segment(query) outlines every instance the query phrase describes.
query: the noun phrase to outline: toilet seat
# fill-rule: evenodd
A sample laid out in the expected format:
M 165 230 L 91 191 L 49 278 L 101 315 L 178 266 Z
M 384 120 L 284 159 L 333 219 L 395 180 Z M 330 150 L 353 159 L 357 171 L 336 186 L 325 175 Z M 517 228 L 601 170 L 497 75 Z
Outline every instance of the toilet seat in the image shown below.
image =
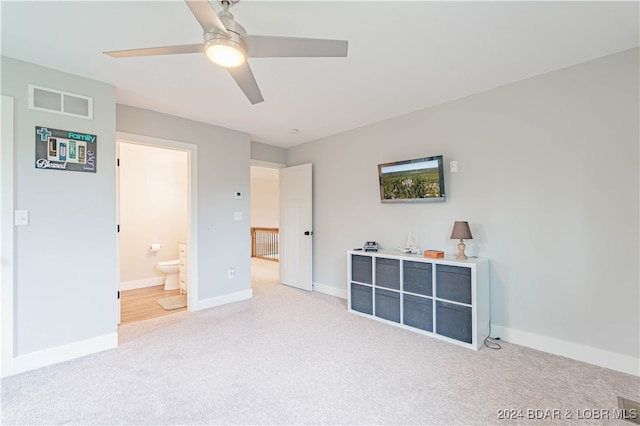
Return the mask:
M 179 266 L 179 259 L 174 259 L 176 260 L 170 260 L 158 262 L 157 264 L 159 267 L 168 266 L 166 267 L 175 266 Z

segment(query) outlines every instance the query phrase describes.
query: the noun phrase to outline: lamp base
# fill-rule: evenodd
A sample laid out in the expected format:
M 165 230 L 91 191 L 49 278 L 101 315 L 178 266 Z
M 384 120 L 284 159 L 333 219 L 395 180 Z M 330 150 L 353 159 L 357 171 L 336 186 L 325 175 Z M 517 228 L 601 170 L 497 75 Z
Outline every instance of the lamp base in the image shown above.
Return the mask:
M 459 252 L 457 256 L 456 255 L 456 259 L 461 260 L 465 260 L 468 258 L 467 257 L 464 251 L 465 251 L 465 245 L 462 238 L 458 244 L 458 248 Z

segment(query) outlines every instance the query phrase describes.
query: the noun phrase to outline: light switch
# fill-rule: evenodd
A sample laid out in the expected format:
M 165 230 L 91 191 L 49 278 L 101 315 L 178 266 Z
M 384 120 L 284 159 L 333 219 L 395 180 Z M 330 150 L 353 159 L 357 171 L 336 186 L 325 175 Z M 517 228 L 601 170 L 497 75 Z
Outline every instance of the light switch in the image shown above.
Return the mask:
M 14 213 L 14 222 L 16 226 L 25 226 L 29 225 L 29 211 L 27 210 L 16 210 Z
M 458 169 L 457 161 L 450 161 L 450 173 L 457 173 Z
M 234 220 L 237 221 L 241 221 L 243 219 L 243 215 L 242 212 L 234 212 Z

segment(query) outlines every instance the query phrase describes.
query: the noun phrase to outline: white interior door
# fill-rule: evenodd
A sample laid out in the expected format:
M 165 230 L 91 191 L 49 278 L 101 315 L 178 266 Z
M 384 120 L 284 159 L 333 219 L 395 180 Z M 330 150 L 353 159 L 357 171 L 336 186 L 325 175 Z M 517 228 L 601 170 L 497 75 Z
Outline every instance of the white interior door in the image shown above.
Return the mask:
M 282 284 L 306 290 L 312 292 L 313 274 L 312 264 L 313 258 L 312 205 L 312 164 L 304 164 L 296 166 L 280 169 L 280 279 Z

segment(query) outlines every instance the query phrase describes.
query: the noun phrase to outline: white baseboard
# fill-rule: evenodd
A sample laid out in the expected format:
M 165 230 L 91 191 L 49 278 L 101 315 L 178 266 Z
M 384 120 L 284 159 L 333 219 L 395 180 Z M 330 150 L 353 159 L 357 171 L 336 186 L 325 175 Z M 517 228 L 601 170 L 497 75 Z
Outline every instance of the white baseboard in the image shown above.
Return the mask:
M 640 358 L 613 352 L 577 343 L 570 342 L 537 334 L 493 324 L 491 326 L 493 337 L 497 337 L 508 342 L 554 354 L 618 371 L 636 376 L 640 376 Z
M 189 305 L 190 311 L 196 311 L 215 307 L 244 300 L 252 299 L 252 289 L 216 297 L 206 299 L 202 300 L 198 300 L 193 304 L 194 306 Z
M 332 286 L 314 282 L 313 285 L 313 290 L 316 291 L 343 299 L 347 299 L 348 296 L 346 288 L 339 288 Z
M 38 351 L 25 354 L 13 358 L 10 363 L 11 365 L 7 372 L 3 371 L 3 376 L 9 376 L 70 360 L 117 347 L 118 343 L 118 334 L 115 332 L 109 334 L 77 342 Z
M 164 276 L 155 277 L 136 280 L 124 281 L 120 282 L 120 290 L 123 291 L 142 288 L 156 286 L 164 284 Z

